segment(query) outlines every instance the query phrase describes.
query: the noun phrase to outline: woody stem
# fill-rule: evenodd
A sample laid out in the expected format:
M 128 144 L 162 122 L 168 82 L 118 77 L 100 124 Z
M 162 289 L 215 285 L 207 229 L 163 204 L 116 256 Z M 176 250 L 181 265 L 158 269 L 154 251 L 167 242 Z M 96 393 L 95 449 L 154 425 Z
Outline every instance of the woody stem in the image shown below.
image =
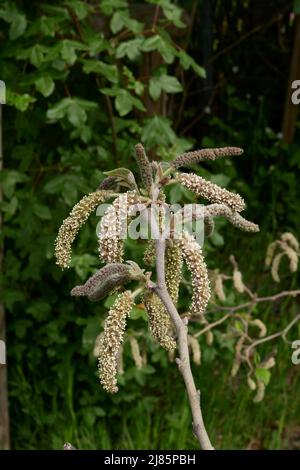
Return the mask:
M 154 287 L 155 292 L 166 308 L 171 318 L 176 330 L 179 353 L 179 357 L 176 361 L 182 376 L 184 380 L 193 419 L 193 431 L 200 445 L 203 450 L 212 450 L 214 449 L 211 443 L 204 424 L 200 404 L 200 390 L 197 390 L 195 384 L 191 369 L 188 345 L 188 333 L 187 324 L 181 318 L 170 296 L 166 286 L 165 277 L 165 240 L 162 238 L 158 238 L 155 243 L 156 249 L 156 259 L 157 283 Z

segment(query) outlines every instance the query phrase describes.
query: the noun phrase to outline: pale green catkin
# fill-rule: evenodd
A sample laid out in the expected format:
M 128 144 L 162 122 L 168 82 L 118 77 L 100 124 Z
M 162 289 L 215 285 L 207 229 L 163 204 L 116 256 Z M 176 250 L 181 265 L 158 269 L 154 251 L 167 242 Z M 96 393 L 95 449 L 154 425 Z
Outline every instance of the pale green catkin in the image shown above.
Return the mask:
M 176 348 L 176 342 L 172 336 L 172 327 L 170 317 L 162 303 L 155 293 L 151 292 L 147 292 L 144 296 L 144 303 L 148 317 L 149 329 L 152 335 L 158 342 L 163 348 L 169 351 Z
M 191 274 L 193 290 L 191 310 L 191 315 L 204 316 L 207 304 L 211 295 L 207 269 L 203 256 L 201 248 L 195 240 L 193 236 L 185 232 L 180 240 L 176 241 L 182 250 L 183 257 Z
M 218 203 L 225 204 L 233 210 L 238 212 L 242 211 L 245 207 L 245 203 L 241 196 L 222 188 L 215 184 L 210 182 L 199 176 L 193 173 L 177 173 L 177 180 L 185 187 L 190 190 L 194 192 L 197 196 L 202 197 L 214 203 Z
M 100 382 L 105 390 L 110 393 L 115 393 L 118 391 L 117 382 L 117 358 L 120 347 L 124 339 L 124 333 L 126 326 L 126 319 L 132 309 L 133 303 L 133 298 L 130 291 L 125 291 L 118 296 L 114 304 L 109 311 L 107 319 L 105 320 L 104 331 L 100 339 L 98 365 Z
M 165 273 L 166 283 L 167 289 L 175 306 L 177 305 L 178 300 L 179 288 L 181 280 L 183 259 L 182 258 L 182 253 L 180 247 L 177 245 L 173 244 L 173 246 L 168 247 L 166 251 L 166 264 Z
M 144 263 L 149 266 L 151 266 L 154 264 L 155 260 L 155 244 L 153 240 L 148 240 L 146 248 L 144 252 L 143 259 Z
M 127 230 L 128 211 L 131 206 L 139 202 L 138 193 L 134 190 L 121 194 L 116 198 L 111 206 L 107 210 L 102 218 L 100 225 L 99 242 L 99 254 L 102 260 L 108 263 L 115 263 L 123 261 L 124 251 L 123 229 Z
M 86 222 L 91 213 L 96 209 L 96 207 L 112 194 L 108 191 L 96 191 L 85 196 L 74 206 L 70 214 L 63 222 L 59 230 L 55 243 L 55 250 L 56 262 L 62 269 L 70 267 L 71 257 L 71 248 L 77 234 L 82 225 Z
M 211 217 L 222 216 L 226 217 L 231 224 L 242 231 L 249 232 L 259 232 L 259 226 L 256 224 L 249 221 L 244 218 L 237 212 L 231 209 L 225 204 L 221 204 L 215 203 L 217 204 L 212 204 L 204 207 L 204 217 Z

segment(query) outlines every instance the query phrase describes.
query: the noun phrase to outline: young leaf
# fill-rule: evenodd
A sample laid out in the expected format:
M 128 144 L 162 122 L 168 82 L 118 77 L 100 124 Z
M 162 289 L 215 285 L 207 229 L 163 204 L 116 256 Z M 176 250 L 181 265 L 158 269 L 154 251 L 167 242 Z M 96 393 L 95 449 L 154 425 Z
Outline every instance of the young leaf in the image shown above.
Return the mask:
M 44 97 L 48 97 L 49 96 L 53 93 L 55 86 L 53 79 L 48 75 L 45 75 L 36 80 L 35 83 L 36 88 Z

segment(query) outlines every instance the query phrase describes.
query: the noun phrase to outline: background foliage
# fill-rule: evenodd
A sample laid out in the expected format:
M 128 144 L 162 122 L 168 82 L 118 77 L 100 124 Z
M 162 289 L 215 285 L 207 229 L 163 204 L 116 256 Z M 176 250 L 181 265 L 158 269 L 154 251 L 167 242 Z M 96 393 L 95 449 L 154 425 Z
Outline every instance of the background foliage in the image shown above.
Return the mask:
M 188 405 L 182 398 L 184 390 L 176 368 L 143 331 L 145 326 L 144 310 L 136 307 L 128 331 L 138 330 L 141 349 L 147 351 L 147 364 L 140 370 L 136 369 L 127 342 L 125 346 L 125 374 L 120 378 L 121 390 L 116 396 L 109 397 L 99 388 L 93 345 L 111 298 L 102 304 L 92 305 L 69 297 L 70 290 L 79 281 L 87 278 L 99 264 L 95 231 L 97 217 L 93 216 L 78 238 L 73 258 L 73 269 L 63 273 L 54 265 L 53 244 L 60 223 L 81 196 L 97 187 L 105 171 L 118 166 L 137 170 L 133 155 L 133 145 L 141 139 L 152 157 L 167 160 L 190 148 L 230 145 L 243 146 L 246 154 L 238 160 L 202 165 L 200 173 L 225 186 L 237 189 L 247 200 L 247 216 L 261 225 L 261 233 L 253 236 L 237 232 L 223 221 L 218 222 L 216 232 L 206 246 L 209 268 L 227 270 L 229 253 L 234 253 L 251 287 L 267 294 L 278 291 L 262 268 L 266 245 L 283 231 L 290 231 L 299 236 L 299 131 L 293 145 L 284 144 L 280 133 L 293 35 L 292 4 L 283 0 L 260 2 L 256 0 L 214 2 L 211 10 L 205 1 L 150 0 L 139 3 L 116 0 L 90 1 L 69 0 L 65 1 L 0 2 L 1 33 L 0 76 L 7 84 L 7 104 L 3 109 L 4 165 L 1 177 L 4 199 L 0 206 L 4 216 L 2 235 L 5 249 L 4 269 L 1 278 L 7 321 L 8 364 L 12 446 L 16 449 L 61 448 L 63 442 L 70 441 L 81 449 L 122 448 L 197 448 L 191 433 Z M 231 380 L 232 352 L 217 334 L 213 345 L 202 344 L 203 365 L 194 369 L 196 379 L 201 384 L 203 407 L 209 433 L 218 448 L 298 448 L 300 434 L 299 367 L 291 366 L 289 345 L 279 345 L 278 359 L 264 402 L 254 405 L 243 376 Z M 259 309 L 258 313 L 275 332 L 295 313 L 298 303 L 294 300 Z M 129 259 L 141 260 L 143 247 L 129 241 L 127 247 Z M 283 273 L 282 288 L 295 288 L 298 277 Z M 178 193 L 178 188 L 170 193 L 172 202 L 184 201 L 188 194 Z M 188 302 L 189 290 L 182 293 L 182 306 Z M 230 302 L 238 302 L 233 293 Z

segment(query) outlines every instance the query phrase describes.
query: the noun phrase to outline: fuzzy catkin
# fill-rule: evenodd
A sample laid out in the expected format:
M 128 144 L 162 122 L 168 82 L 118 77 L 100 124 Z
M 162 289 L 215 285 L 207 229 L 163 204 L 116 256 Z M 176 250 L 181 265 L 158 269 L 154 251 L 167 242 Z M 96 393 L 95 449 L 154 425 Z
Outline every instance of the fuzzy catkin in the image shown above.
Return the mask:
M 274 281 L 279 283 L 280 281 L 279 272 L 279 268 L 281 260 L 285 253 L 284 252 L 278 254 L 274 257 L 271 269 L 271 274 Z
M 193 236 L 185 232 L 182 238 L 177 242 L 182 250 L 183 257 L 191 273 L 193 290 L 191 310 L 191 315 L 197 315 L 204 316 L 205 310 L 211 294 L 210 289 L 207 268 L 203 256 L 201 247 L 198 245 Z
M 148 240 L 146 248 L 144 252 L 143 259 L 144 263 L 149 266 L 151 266 L 154 264 L 155 260 L 156 253 L 155 250 L 155 244 L 153 240 Z
M 130 291 L 125 291 L 117 297 L 116 301 L 109 311 L 108 316 L 105 322 L 103 335 L 100 342 L 99 351 L 98 365 L 100 382 L 105 390 L 110 393 L 115 393 L 118 391 L 116 375 L 117 375 L 117 355 L 124 338 L 124 333 L 126 326 L 126 319 L 132 309 L 133 303 L 133 299 Z
M 136 338 L 130 335 L 129 340 L 131 350 L 131 354 L 137 369 L 141 369 L 143 365 L 143 362 L 138 342 Z
M 239 229 L 246 232 L 259 232 L 259 226 L 249 221 L 242 217 L 239 213 L 232 210 L 225 204 L 219 204 L 215 203 L 217 204 L 212 204 L 204 207 L 204 218 L 208 217 L 225 216 L 229 221 L 233 225 Z
M 234 287 L 238 293 L 244 293 L 245 289 L 245 286 L 242 279 L 242 274 L 238 269 L 234 269 L 233 276 L 233 283 Z
M 109 176 L 107 176 L 100 184 L 97 189 L 100 190 L 116 189 L 116 186 L 118 186 L 117 182 L 115 177 Z
M 224 291 L 223 280 L 223 276 L 219 274 L 219 275 L 216 276 L 214 286 L 214 290 L 218 298 L 223 302 L 227 301 L 226 300 L 226 296 Z
M 167 289 L 175 306 L 177 305 L 178 300 L 179 288 L 181 280 L 182 268 L 183 261 L 182 256 L 181 248 L 177 245 L 173 244 L 173 246 L 169 246 L 166 251 L 166 261 L 165 276 Z
M 177 179 L 183 186 L 192 191 L 198 196 L 202 197 L 214 203 L 218 203 L 225 204 L 233 210 L 238 212 L 242 211 L 245 207 L 245 203 L 241 196 L 238 194 L 233 193 L 216 185 L 193 173 L 177 173 Z
M 55 249 L 56 263 L 62 268 L 69 268 L 71 260 L 71 250 L 72 244 L 80 228 L 87 220 L 90 215 L 96 208 L 96 207 L 112 194 L 108 191 L 96 191 L 85 196 L 74 206 L 70 214 L 63 222 L 59 230 L 55 243 Z
M 256 320 L 251 321 L 251 324 L 257 327 L 258 327 L 259 331 L 259 338 L 265 337 L 267 333 L 267 329 L 265 324 L 259 319 L 254 319 Z
M 71 296 L 88 296 L 90 300 L 100 300 L 106 296 L 117 287 L 121 286 L 128 282 L 132 279 L 130 266 L 128 264 L 116 263 L 110 263 L 105 266 L 99 270 L 92 276 L 88 279 L 84 285 L 80 285 L 75 287 L 71 290 Z
M 270 243 L 267 248 L 265 261 L 265 265 L 270 268 L 278 242 L 277 241 L 273 241 L 275 242 Z
M 188 335 L 188 344 L 192 352 L 192 354 L 193 362 L 197 365 L 201 365 L 201 351 L 199 341 L 194 336 L 190 335 Z
M 152 292 L 147 292 L 144 297 L 144 303 L 148 317 L 149 329 L 152 335 L 159 343 L 163 348 L 169 351 L 176 348 L 176 342 L 172 336 L 172 327 L 169 314 L 167 312 L 164 306 L 156 294 Z
M 123 261 L 124 251 L 124 230 L 126 230 L 127 226 L 128 211 L 130 206 L 139 202 L 138 193 L 134 190 L 118 196 L 107 210 L 102 218 L 100 225 L 99 242 L 99 253 L 102 260 L 108 263 L 115 263 Z
M 293 234 L 289 232 L 286 232 L 281 235 L 281 240 L 290 244 L 290 245 L 297 253 L 299 250 L 299 243 L 295 236 Z
M 253 400 L 254 403 L 258 403 L 262 401 L 264 398 L 266 386 L 265 385 L 261 380 L 258 380 L 257 383 L 257 392 Z
M 285 248 L 284 246 L 284 251 L 286 255 L 289 259 L 290 263 L 290 270 L 292 273 L 297 271 L 298 265 L 298 255 L 295 250 L 286 244 Z
M 151 189 L 152 181 L 152 167 L 149 161 L 144 148 L 142 144 L 138 143 L 135 147 L 136 158 L 139 168 L 142 181 L 144 186 L 148 191 Z
M 181 167 L 185 167 L 190 165 L 196 163 L 206 160 L 215 160 L 223 157 L 230 156 L 237 156 L 243 154 L 243 149 L 235 147 L 226 147 L 222 148 L 210 148 L 198 150 L 190 152 L 187 152 L 179 156 L 170 164 L 177 169 Z

